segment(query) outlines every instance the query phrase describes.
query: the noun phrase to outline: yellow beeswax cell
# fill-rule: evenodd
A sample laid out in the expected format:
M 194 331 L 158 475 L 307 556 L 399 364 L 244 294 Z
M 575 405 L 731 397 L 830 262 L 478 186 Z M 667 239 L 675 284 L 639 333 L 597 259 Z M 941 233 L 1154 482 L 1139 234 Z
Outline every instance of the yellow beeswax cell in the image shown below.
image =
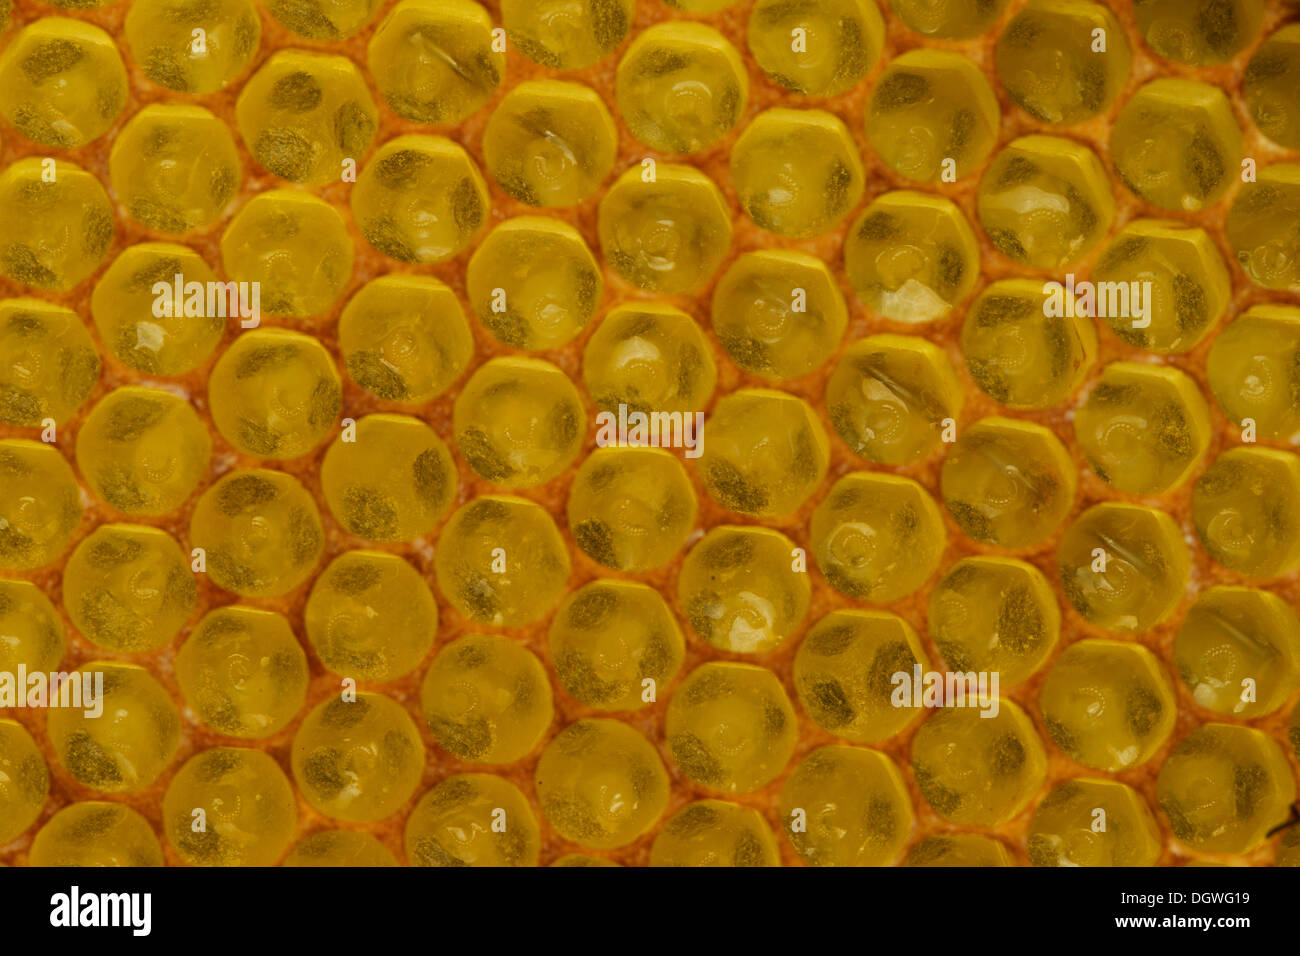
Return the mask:
M 105 347 L 117 360 L 138 371 L 157 376 L 179 376 L 203 364 L 220 343 L 226 323 L 225 313 L 238 317 L 226 293 L 213 298 L 214 309 L 207 308 L 207 290 L 219 281 L 204 259 L 187 247 L 175 244 L 146 242 L 126 248 L 97 281 L 91 300 L 91 313 Z M 204 292 L 201 298 L 185 290 L 190 283 L 199 283 Z M 171 287 L 166 293 L 154 287 L 161 282 Z M 181 295 L 175 295 L 177 276 L 180 280 Z
M 945 173 L 960 178 L 974 173 L 994 147 L 1001 117 L 997 99 L 983 73 L 969 60 L 957 54 L 935 50 L 914 50 L 893 59 L 875 85 L 866 112 L 866 136 L 882 160 L 894 171 L 913 181 L 938 181 Z
M 392 8 L 369 41 L 367 65 L 380 92 L 391 109 L 405 119 L 422 124 L 457 123 L 481 109 L 496 90 L 505 74 L 505 53 L 494 48 L 493 25 L 487 10 L 471 0 L 405 0 Z
M 1107 366 L 1074 416 L 1075 433 L 1084 454 L 1098 475 L 1120 490 L 1137 494 L 1159 494 L 1182 484 L 1207 451 L 1211 429 L 1209 410 L 1194 380 L 1175 368 L 1133 362 L 1116 362 Z
M 940 708 L 922 724 L 911 741 L 911 762 L 921 795 L 935 812 L 951 822 L 975 826 L 993 826 L 1008 821 L 1025 808 L 1046 777 L 1046 755 L 1031 719 L 1015 704 L 1007 700 L 996 700 L 997 711 L 973 706 Z
M 1132 55 L 1123 30 L 1107 6 L 1081 0 L 1034 0 L 1012 17 L 997 39 L 996 72 L 1011 101 L 1038 120 L 1053 124 L 1076 124 L 1098 115 L 1112 104 L 1129 76 Z M 1096 50 L 1099 29 L 1104 37 L 1105 50 Z
M 133 0 L 125 17 L 124 36 L 133 58 L 151 82 L 174 91 L 196 94 L 212 93 L 225 87 L 239 76 L 254 58 L 260 41 L 261 25 L 256 5 L 250 0 L 208 0 L 200 4 L 187 0 Z M 195 30 L 202 30 L 202 55 L 197 55 Z
M 1192 211 L 1203 209 L 1219 201 L 1239 172 L 1243 138 L 1226 95 L 1218 87 L 1190 80 L 1164 78 L 1146 83 L 1121 109 L 1110 131 L 1110 154 L 1119 177 L 1137 196 L 1162 209 Z
M 1160 56 L 1170 60 L 1193 65 L 1202 65 L 1226 62 L 1251 42 L 1259 31 L 1265 7 L 1264 0 L 1134 0 L 1134 10 L 1138 27 L 1147 45 Z
M 414 794 L 424 771 L 425 753 L 417 726 L 402 706 L 382 694 L 359 692 L 352 701 L 336 697 L 322 702 L 311 710 L 294 736 L 292 751 L 292 771 L 301 794 L 320 812 L 339 821 L 362 822 L 378 820 L 393 814 Z
M 824 234 L 858 204 L 865 186 L 863 164 L 847 128 L 839 118 L 825 111 L 776 108 L 761 112 L 735 142 L 729 161 L 738 199 L 756 225 L 777 235 L 804 238 Z
M 889 603 L 915 591 L 936 569 L 946 545 L 946 533 L 938 507 L 923 487 L 909 478 L 870 472 L 854 472 L 841 478 L 814 511 L 809 529 L 813 554 L 819 569 L 834 589 L 855 599 L 879 603 Z
M 440 395 L 460 376 L 474 355 L 474 344 L 469 325 L 454 293 L 443 283 L 429 276 L 391 275 L 371 280 L 356 293 L 343 310 L 338 323 L 338 346 L 350 378 L 377 398 L 401 403 L 420 403 Z
M 1034 545 L 1051 535 L 1070 511 L 1076 487 L 1076 467 L 1060 440 L 1045 427 L 1027 422 L 997 417 L 982 419 L 963 432 L 946 457 L 940 478 L 945 506 L 963 533 L 976 540 L 1010 549 Z
M 1244 184 L 1234 199 L 1226 220 L 1226 232 L 1229 243 L 1241 267 L 1254 283 L 1265 288 L 1294 292 L 1300 290 L 1300 164 L 1278 163 L 1260 170 L 1256 182 Z
M 264 752 L 241 748 L 219 747 L 206 750 L 189 759 L 170 782 L 163 798 L 163 827 L 168 842 L 190 866 L 272 866 L 290 845 L 297 825 L 296 796 L 288 779 L 275 760 Z M 204 812 L 205 829 L 194 829 L 198 809 Z
M 603 254 L 609 266 L 624 280 L 647 291 L 669 294 L 693 292 L 709 282 L 726 256 L 732 236 L 730 213 L 715 182 L 692 167 L 660 163 L 652 181 L 645 180 L 643 168 L 635 167 L 623 174 L 608 191 L 599 206 L 598 229 Z
M 321 488 L 330 511 L 347 532 L 373 541 L 409 541 L 431 532 L 456 499 L 458 480 L 456 465 L 447 446 L 435 432 L 416 417 L 389 414 L 364 416 L 356 425 L 352 441 L 343 433 L 330 444 L 320 468 Z
M 130 514 L 156 516 L 174 511 L 188 499 L 205 475 L 210 461 L 211 441 L 207 429 L 189 401 L 161 389 L 125 385 L 109 393 L 94 406 L 77 433 L 76 458 L 81 475 L 100 498 L 118 510 Z
M 337 41 L 353 35 L 369 24 L 382 4 L 381 0 L 266 0 L 266 8 L 278 22 L 298 36 L 321 41 Z
M 635 0 L 501 0 L 502 21 L 511 42 L 529 59 L 552 69 L 569 70 L 587 67 L 613 52 L 630 30 L 635 13 Z
M 638 710 L 657 699 L 659 688 L 666 688 L 683 663 L 685 646 L 682 632 L 662 596 L 655 590 L 640 583 L 612 579 L 594 581 L 568 596 L 552 620 L 548 634 L 553 670 L 568 693 L 582 704 L 604 711 Z
M 190 544 L 204 549 L 207 572 L 218 586 L 246 597 L 272 597 L 286 594 L 302 583 L 315 567 L 323 548 L 324 535 L 314 497 L 293 477 L 282 472 L 259 469 L 239 469 L 228 473 L 204 491 L 196 504 L 190 522 Z
M 110 178 L 116 196 L 136 222 L 150 229 L 176 234 L 210 225 L 219 218 L 239 187 L 242 171 L 234 140 L 225 124 L 207 110 L 197 106 L 151 104 L 132 117 L 117 136 L 110 154 Z
M 1122 633 L 1141 633 L 1165 619 L 1182 598 L 1189 577 L 1190 553 L 1179 526 L 1163 511 L 1110 501 L 1088 509 L 1062 534 L 1057 550 L 1057 560 L 1064 594 L 1079 613 L 1095 626 Z
M 1107 780 L 1080 778 L 1065 781 L 1056 786 L 1036 809 L 1027 834 L 1027 853 L 1032 867 L 1125 867 L 1154 866 L 1160 857 L 1163 839 L 1152 813 L 1141 795 L 1125 784 Z
M 673 760 L 684 775 L 699 784 L 724 793 L 735 794 L 754 792 L 778 777 L 793 755 L 798 736 L 796 716 L 785 691 L 774 673 L 759 666 L 727 662 L 704 663 L 689 674 L 674 693 L 667 709 L 665 732 Z
M 625 571 L 647 570 L 667 564 L 681 549 L 696 523 L 697 497 L 684 468 L 672 455 L 660 448 L 598 447 L 579 468 L 569 492 L 567 516 L 574 542 L 592 559 L 607 567 Z
M 527 799 L 516 786 L 503 778 L 488 774 L 459 774 L 446 779 L 423 796 L 407 820 L 404 835 L 405 854 L 411 865 L 429 867 L 532 867 L 537 865 L 540 852 L 540 831 Z
M 722 525 L 711 529 L 687 556 L 682 565 L 677 584 L 679 603 L 695 633 L 713 647 L 736 653 L 761 653 L 775 649 L 793 633 L 807 613 L 811 598 L 811 584 L 806 571 L 799 567 L 798 549 L 788 537 L 772 529 Z
M 515 357 L 491 358 L 476 370 L 455 400 L 453 417 L 456 441 L 461 455 L 478 476 L 507 488 L 531 487 L 547 483 L 566 470 L 580 450 L 585 429 L 582 400 L 575 386 L 559 368 L 543 360 Z
M 784 832 L 804 862 L 817 866 L 885 866 L 894 863 L 909 838 L 913 822 L 911 801 L 900 771 L 890 758 L 876 751 L 846 746 L 825 746 L 814 751 L 805 758 L 784 782 L 779 800 Z
M 550 218 L 526 216 L 506 221 L 491 231 L 469 260 L 466 276 L 466 293 L 482 325 L 500 341 L 516 348 L 538 350 L 558 347 L 577 336 L 593 316 L 601 298 L 603 282 L 599 265 L 576 229 L 566 223 Z
M 209 381 L 208 392 L 213 420 L 225 438 L 238 450 L 251 455 L 283 459 L 299 457 L 317 445 L 334 424 L 341 404 L 341 382 L 330 355 L 315 338 L 281 328 L 250 331 L 237 339 L 216 364 Z
M 288 329 L 254 329 L 241 334 L 217 361 L 209 378 L 207 392 L 211 416 L 219 432 L 238 452 L 263 458 L 290 459 L 305 455 L 318 445 L 333 427 L 341 406 L 341 379 L 328 352 L 317 339 Z
M 879 57 L 883 47 L 885 28 L 879 9 L 872 0 L 758 0 L 751 11 L 748 23 L 748 44 L 755 61 L 773 82 L 790 91 L 813 96 L 834 96 L 847 91 L 858 83 Z
M 716 385 L 716 367 L 710 347 L 695 319 L 675 308 L 651 302 L 637 302 L 615 307 L 604 317 L 589 340 L 583 356 L 583 377 L 588 392 L 599 409 L 616 414 L 621 404 L 630 411 L 680 413 L 685 414 L 704 409 Z
M 28 852 L 28 865 L 35 867 L 161 867 L 165 865 L 162 848 L 149 822 L 132 808 L 116 803 L 88 801 L 71 804 L 53 815 L 37 833 Z
M 304 611 L 303 623 L 308 637 L 322 664 L 334 674 L 361 680 L 386 681 L 395 679 L 412 671 L 431 650 L 438 625 L 437 606 L 423 577 L 401 556 L 378 552 L 350 551 L 335 558 L 315 583 Z
M 438 653 L 423 680 L 420 699 L 424 719 L 438 745 L 461 760 L 492 764 L 510 764 L 522 758 L 535 748 L 549 728 L 554 715 L 552 693 L 546 670 L 535 656 L 518 643 L 502 635 L 473 634 L 447 643 Z
M 70 289 L 92 274 L 102 261 L 114 237 L 113 206 L 96 177 L 73 163 L 61 159 L 54 162 L 55 181 L 46 181 L 45 159 L 34 156 L 16 161 L 0 175 L 0 255 L 0 273 L 19 284 L 57 291 Z
M 719 32 L 703 24 L 684 22 L 665 22 L 649 27 L 637 36 L 619 63 L 616 78 L 616 93 L 619 109 L 632 134 L 647 147 L 669 153 L 694 153 L 712 146 L 738 122 L 748 100 L 748 77 L 743 63 L 734 47 Z
M 311 317 L 328 309 L 338 298 L 351 275 L 354 258 L 353 244 L 342 217 L 335 208 L 312 195 L 299 191 L 273 190 L 258 194 L 236 214 L 220 239 L 224 272 L 229 278 L 256 288 L 261 310 L 276 316 Z
M 175 656 L 175 674 L 186 702 L 205 724 L 225 735 L 248 739 L 263 739 L 281 731 L 298 714 L 305 702 L 309 676 L 307 659 L 285 618 L 278 613 L 231 605 L 212 610 L 199 623 Z
M 292 50 L 275 52 L 244 85 L 235 108 L 240 133 L 256 161 L 277 176 L 300 184 L 317 186 L 341 180 L 346 160 L 358 163 L 375 136 L 378 115 L 361 71 L 347 57 Z
M 943 318 L 973 287 L 979 271 L 979 247 L 974 233 L 961 210 L 947 198 L 902 190 L 886 193 L 872 202 L 851 227 L 844 241 L 845 270 L 858 295 L 868 306 L 889 320 L 910 324 L 928 322 Z
M 790 394 L 769 389 L 747 388 L 732 393 L 719 400 L 706 426 L 708 436 L 699 463 L 709 495 L 720 504 L 739 513 L 760 516 L 781 516 L 796 512 L 818 488 L 827 471 L 829 460 L 829 438 L 809 403 Z
M 542 618 L 563 593 L 570 571 L 569 551 L 551 516 L 536 503 L 509 496 L 483 496 L 461 506 L 448 521 L 439 538 L 439 547 L 434 551 L 438 586 L 451 605 L 469 620 L 499 626 L 521 626 Z
M 316 833 L 300 841 L 290 852 L 281 865 L 285 867 L 395 867 L 399 865 L 393 852 L 371 834 L 352 830 L 330 830 Z
M 0 299 L 0 423 L 23 427 L 40 427 L 47 418 L 60 425 L 73 415 L 89 396 L 99 378 L 101 363 L 82 319 L 72 310 L 31 298 Z
M 1246 69 L 1243 80 L 1243 91 L 1251 118 L 1263 134 L 1275 143 L 1290 149 L 1300 149 L 1300 24 L 1291 24 L 1276 31 L 1258 49 Z
M 585 719 L 568 726 L 549 742 L 538 762 L 535 775 L 538 798 L 543 815 L 562 837 L 583 846 L 610 849 L 631 843 L 650 829 L 666 809 L 669 796 L 669 779 L 657 750 L 639 732 L 616 720 Z
M 1161 809 L 1169 821 L 1173 834 L 1180 842 L 1196 850 L 1215 853 L 1246 853 L 1263 843 L 1267 833 L 1287 820 L 1296 795 L 1295 775 L 1280 746 L 1260 731 L 1242 726 L 1212 723 L 1203 725 L 1173 747 L 1157 778 L 1157 793 Z
M 15 720 L 0 720 L 0 839 L 7 843 L 27 830 L 40 815 L 49 792 L 49 773 L 41 753 L 31 735 Z
M 1054 308 L 1057 301 L 1064 307 L 1076 300 L 1063 288 L 1058 299 L 1044 292 L 1040 279 L 1003 279 L 987 286 L 969 309 L 961 334 L 961 347 L 969 372 L 981 390 L 999 402 L 1013 408 L 1043 408 L 1063 402 L 1081 384 L 1096 359 L 1098 348 L 1097 334 L 1091 318 L 1079 314 L 1077 307 Z
M 839 610 L 824 616 L 812 627 L 796 653 L 793 672 L 794 687 L 804 709 L 815 724 L 835 736 L 858 743 L 880 742 L 904 729 L 922 711 L 922 701 L 909 699 L 898 705 L 894 704 L 895 674 L 905 674 L 910 683 L 915 666 L 928 671 L 929 661 L 914 630 L 898 616 L 879 611 Z
M 49 564 L 61 555 L 68 541 L 80 522 L 82 508 L 77 480 L 63 456 L 50 445 L 27 440 L 7 439 L 0 442 L 0 567 L 9 570 L 26 570 Z
M 380 147 L 361 172 L 351 192 L 351 210 L 365 241 L 385 255 L 407 263 L 426 264 L 443 262 L 463 252 L 486 221 L 490 208 L 487 188 L 476 165 L 462 147 L 442 137 L 411 135 L 394 138 Z
M 28 581 L 0 579 L 0 671 L 15 675 L 19 667 L 24 667 L 28 673 L 48 673 L 55 670 L 63 657 L 65 643 L 62 619 L 44 592 Z
M 1000 17 L 1006 5 L 1006 0 L 888 0 L 898 16 L 913 30 L 927 36 L 945 39 L 961 39 L 973 37 L 990 29 Z
M 847 307 L 833 275 L 823 261 L 803 253 L 783 250 L 761 250 L 743 254 L 734 261 L 716 285 L 711 306 L 711 321 L 721 343 L 737 366 L 768 378 L 793 378 L 812 371 L 826 362 L 842 340 L 848 319 Z
M 902 465 L 930 454 L 939 444 L 946 421 L 954 425 L 963 403 L 963 391 L 947 354 L 939 347 L 917 336 L 875 335 L 851 344 L 827 380 L 825 402 L 831 423 L 841 438 L 857 455 L 879 464 Z
M 8 44 L 0 56 L 0 114 L 24 136 L 45 147 L 75 148 L 95 140 L 108 131 L 127 100 L 126 68 L 110 35 L 93 24 L 61 17 L 46 17 L 27 24 Z
M 48 708 L 47 731 L 54 754 L 67 772 L 83 785 L 102 792 L 125 793 L 139 791 L 149 786 L 169 765 L 180 741 L 180 717 L 166 689 L 145 669 L 136 665 L 105 661 L 92 661 L 79 668 L 71 678 L 70 706 L 63 706 L 60 688 L 60 706 Z M 94 704 L 85 706 L 93 694 Z M 79 681 L 81 690 L 79 699 L 76 692 Z
M 499 186 L 514 199 L 532 206 L 548 207 L 567 206 L 583 201 L 600 185 L 612 169 L 617 149 L 617 132 L 612 118 L 602 99 L 592 90 L 579 84 L 550 80 L 534 80 L 520 83 L 503 98 L 491 114 L 484 129 L 482 145 L 485 164 Z
M 777 867 L 781 865 L 779 849 L 768 823 L 757 810 L 721 800 L 700 800 L 687 805 L 668 820 L 656 836 L 651 848 L 650 867 Z
M 1200 541 L 1213 560 L 1242 574 L 1262 579 L 1285 573 L 1300 563 L 1300 458 L 1290 453 L 1273 449 L 1237 447 L 1223 453 L 1197 480 L 1193 489 L 1191 515 Z
M 197 586 L 187 558 L 171 535 L 160 529 L 128 524 L 102 524 L 78 544 L 65 566 L 62 579 L 62 603 L 79 632 L 97 646 L 122 653 L 153 650 L 166 644 L 180 629 L 196 605 Z
M 1277 305 L 1255 305 L 1229 325 L 1212 341 L 1206 360 L 1207 376 L 1216 401 L 1233 422 L 1245 426 L 1252 422 L 1256 436 L 1300 445 L 1300 308 Z
M 1038 670 L 1054 648 L 1060 632 L 1060 610 L 1049 582 L 1037 568 L 1019 560 L 991 557 L 973 557 L 960 560 L 950 568 L 929 597 L 929 632 L 945 661 L 954 672 L 999 672 L 1001 686 L 1009 688 L 1024 681 Z
M 1272 593 L 1241 587 L 1214 587 L 1200 593 L 1189 612 L 1174 642 L 1175 663 L 1184 682 L 1198 704 L 1218 713 L 1245 718 L 1260 717 L 1277 710 L 1300 682 L 1300 620 L 1290 605 Z
M 1090 309 L 1104 316 L 1114 333 L 1127 344 L 1162 352 L 1186 352 L 1196 345 L 1218 323 L 1231 297 L 1231 278 L 1212 238 L 1202 229 L 1169 222 L 1138 220 L 1129 224 L 1109 243 L 1092 272 L 1097 296 Z M 1084 291 L 1077 300 L 1081 305 L 1090 293 Z
M 1040 268 L 1054 268 L 1078 261 L 1088 253 L 1108 231 L 1115 216 L 1115 203 L 1105 171 L 1093 151 L 1069 139 L 1031 134 L 1012 141 L 992 161 L 981 180 L 978 195 L 978 216 L 995 249 L 1015 261 Z
M 619 867 L 617 863 L 597 857 L 580 854 L 566 854 L 552 863 L 551 867 L 569 868 L 574 867 Z
M 927 836 L 912 848 L 902 865 L 910 867 L 1007 867 L 1015 865 L 1004 845 L 995 839 L 975 834 L 952 834 Z
M 1155 655 L 1137 643 L 1085 638 L 1069 646 L 1052 665 L 1040 690 L 1039 703 L 1048 732 L 1058 747 L 1074 761 L 1111 773 L 1130 769 L 1148 761 L 1165 742 L 1173 728 L 1178 713 L 1174 689 Z

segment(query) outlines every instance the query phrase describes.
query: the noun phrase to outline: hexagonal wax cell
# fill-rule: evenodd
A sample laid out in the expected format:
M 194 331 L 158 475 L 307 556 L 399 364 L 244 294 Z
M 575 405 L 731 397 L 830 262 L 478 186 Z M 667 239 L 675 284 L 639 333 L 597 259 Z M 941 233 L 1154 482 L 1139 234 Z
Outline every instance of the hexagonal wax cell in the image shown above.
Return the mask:
M 1223 452 L 1195 482 L 1192 499 L 1192 519 L 1203 546 L 1215 561 L 1240 573 L 1261 579 L 1283 574 L 1300 563 L 1300 457 L 1285 451 L 1254 447 L 1239 447 Z
M 1246 853 L 1260 844 L 1274 827 L 1286 821 L 1296 794 L 1295 776 L 1280 746 L 1257 729 L 1211 722 L 1195 730 L 1173 748 L 1157 778 L 1157 793 L 1162 811 L 1168 819 L 1175 838 L 1195 850 L 1216 853 Z
M 1226 232 L 1229 243 L 1241 267 L 1255 284 L 1270 289 L 1295 292 L 1300 290 L 1300 164 L 1276 163 L 1258 171 L 1256 182 L 1244 184 L 1233 201 L 1226 222 Z
M 1137 494 L 1158 494 L 1181 485 L 1207 451 L 1211 433 L 1210 411 L 1194 380 L 1175 368 L 1131 362 L 1117 362 L 1107 365 L 1074 415 L 1074 431 L 1086 458 L 1099 476 L 1120 490 Z
M 1091 273 L 1096 297 L 1093 310 L 1105 319 L 1116 336 L 1130 345 L 1162 352 L 1186 352 L 1203 339 L 1220 319 L 1231 297 L 1231 280 L 1225 264 L 1213 240 L 1204 230 L 1179 223 L 1137 219 L 1123 228 L 1106 247 Z
M 1108 772 L 1126 770 L 1146 762 L 1159 750 L 1173 729 L 1178 714 L 1174 688 L 1155 654 L 1137 643 L 1085 638 L 1069 646 L 1053 663 L 1039 691 L 1039 704 L 1050 737 L 1065 754 L 1079 763 Z
M 955 204 L 943 197 L 899 189 L 877 197 L 853 223 L 844 241 L 844 268 L 855 290 L 868 306 L 891 321 L 913 324 L 940 320 L 973 289 L 979 270 L 979 246 L 967 218 Z
M 1261 304 L 1252 307 L 1223 329 L 1211 345 L 1206 361 L 1209 384 L 1217 402 L 1230 419 L 1241 426 L 1250 420 L 1258 437 L 1300 443 L 1300 403 L 1294 399 L 1300 388 L 1300 307 Z
M 1116 208 L 1107 175 L 1093 151 L 1071 140 L 1032 134 L 1012 141 L 994 159 L 979 182 L 978 216 L 996 249 L 1004 255 L 1019 262 L 1041 268 L 1056 268 L 1083 258 L 1109 230 Z
M 1219 201 L 1237 175 L 1242 152 L 1242 135 L 1227 97 L 1220 88 L 1191 80 L 1165 78 L 1148 82 L 1122 107 L 1111 130 L 1110 143 L 1111 156 L 1121 180 L 1139 197 L 1162 209 L 1189 211 L 1201 210 Z
M 748 77 L 741 59 L 734 47 L 717 31 L 703 24 L 684 22 L 666 22 L 649 27 L 638 35 L 620 61 L 617 73 L 616 95 L 619 109 L 634 136 L 647 146 L 666 153 L 694 153 L 712 146 L 739 121 L 748 99 Z
M 866 184 L 860 156 L 846 126 L 838 117 L 824 111 L 775 108 L 760 113 L 733 144 L 730 157 L 732 177 L 740 203 L 757 226 L 778 235 L 805 238 L 825 233 L 858 204 Z
M 989 284 L 970 307 L 959 339 L 967 368 L 981 390 L 1004 405 L 1015 408 L 1041 408 L 1061 403 L 1081 384 L 1096 359 L 1098 342 L 1093 322 L 1076 308 L 1052 309 L 1041 281 L 1033 279 L 1004 279 Z
M 885 335 L 868 336 L 849 345 L 827 380 L 824 399 L 832 425 L 839 436 L 856 454 L 870 461 L 893 465 L 905 464 L 932 453 L 940 444 L 945 423 L 954 423 L 965 399 L 950 358 L 939 346 L 917 336 Z
M 1144 632 L 1168 616 L 1183 597 L 1190 568 L 1190 552 L 1180 528 L 1164 511 L 1116 502 L 1108 502 L 1090 507 L 1062 534 L 1056 554 L 1064 594 L 1079 613 L 1096 626 L 1123 633 Z
M 299 184 L 315 186 L 341 181 L 345 159 L 357 163 L 369 148 L 377 128 L 378 114 L 360 69 L 347 57 L 294 50 L 275 52 L 242 87 L 235 109 L 240 133 L 256 161 L 275 175 Z
M 1096 116 L 1111 106 L 1127 79 L 1131 65 L 1131 52 L 1123 30 L 1107 6 L 1080 0 L 1035 0 L 1016 13 L 998 37 L 995 60 L 998 77 L 1012 102 L 1040 121 L 1055 124 L 1076 124 Z M 1105 49 L 1097 50 L 1100 29 Z
M 720 399 L 705 427 L 708 438 L 698 464 L 708 492 L 715 501 L 736 512 L 753 515 L 784 515 L 796 511 L 814 492 L 826 474 L 829 462 L 829 439 L 809 403 L 792 395 L 768 389 L 740 389 Z
M 913 50 L 892 60 L 876 83 L 866 110 L 866 136 L 883 161 L 898 174 L 916 181 L 937 181 L 948 170 L 959 179 L 976 171 L 995 144 L 1001 115 L 997 100 L 985 76 L 970 60 L 951 52 L 935 50 Z

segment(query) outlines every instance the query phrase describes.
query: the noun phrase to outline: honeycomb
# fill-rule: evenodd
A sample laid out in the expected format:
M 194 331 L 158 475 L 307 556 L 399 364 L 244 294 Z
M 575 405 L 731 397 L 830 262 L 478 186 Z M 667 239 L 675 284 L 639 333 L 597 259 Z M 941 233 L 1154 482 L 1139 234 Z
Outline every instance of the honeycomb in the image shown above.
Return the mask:
M 100 673 L 108 722 L 67 707 L 0 706 L 0 862 L 9 865 L 1298 865 L 1294 810 L 1300 730 L 1300 6 L 1281 0 L 580 0 L 266 0 L 0 1 L 0 671 Z M 704 413 L 696 447 L 610 447 L 597 412 Z M 979 708 L 893 701 L 896 673 L 998 675 Z M 1146 315 L 1081 307 L 1087 280 L 1145 283 Z M 160 312 L 156 285 L 182 273 L 210 295 Z M 212 282 L 239 282 L 247 311 L 214 312 Z M 1053 312 L 1045 282 L 1073 279 Z

